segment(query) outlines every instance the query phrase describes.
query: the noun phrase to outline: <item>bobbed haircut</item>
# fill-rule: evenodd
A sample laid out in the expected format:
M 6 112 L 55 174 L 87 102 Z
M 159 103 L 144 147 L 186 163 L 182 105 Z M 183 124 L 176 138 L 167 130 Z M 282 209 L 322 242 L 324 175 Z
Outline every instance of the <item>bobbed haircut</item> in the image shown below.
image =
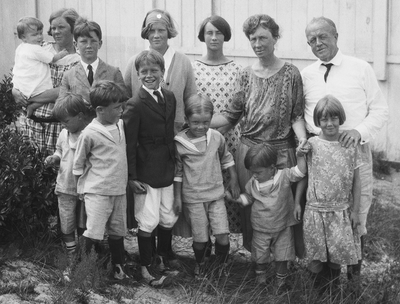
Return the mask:
M 95 118 L 96 114 L 94 110 L 91 106 L 89 102 L 83 99 L 82 96 L 68 91 L 65 95 L 57 99 L 54 106 L 52 111 L 52 115 L 57 119 L 61 121 L 69 117 L 73 117 L 79 114 L 79 113 L 83 113 L 85 117 L 89 120 L 91 118 Z
M 334 116 L 338 116 L 339 120 L 339 124 L 341 125 L 345 122 L 346 118 L 345 110 L 344 109 L 341 103 L 337 98 L 332 95 L 326 95 L 318 101 L 313 113 L 313 118 L 315 126 L 320 127 L 320 118 L 328 116 L 332 117 Z
M 273 18 L 265 14 L 258 14 L 251 16 L 247 19 L 246 20 L 243 25 L 243 31 L 248 39 L 250 39 L 250 35 L 255 33 L 258 27 L 263 27 L 261 28 L 268 29 L 271 33 L 273 38 L 278 39 L 280 38 L 279 27 L 278 25 Z
M 337 29 L 335 23 L 330 19 L 326 17 L 322 16 L 318 17 L 314 17 L 308 24 L 306 28 L 306 34 L 309 25 L 317 23 L 318 24 L 324 23 L 330 26 L 331 27 L 331 31 L 333 35 L 337 34 Z
M 89 20 L 82 18 L 80 18 L 76 21 L 73 33 L 75 41 L 77 41 L 79 37 L 86 37 L 93 38 L 90 34 L 91 31 L 96 33 L 96 34 L 101 42 L 102 38 L 102 32 L 101 28 L 99 24 L 93 21 L 87 21 Z
M 20 18 L 17 24 L 17 30 L 18 38 L 21 39 L 22 39 L 26 32 L 28 28 L 34 30 L 34 28 L 35 26 L 37 30 L 42 30 L 43 28 L 43 24 L 39 19 L 32 17 L 31 17 L 27 16 L 29 17 L 24 17 Z
M 198 35 L 198 39 L 202 42 L 205 42 L 204 36 L 205 34 L 205 26 L 209 23 L 210 23 L 218 29 L 224 36 L 224 41 L 229 41 L 231 38 L 231 29 L 229 23 L 223 18 L 217 15 L 213 15 L 205 19 L 204 20 L 200 26 Z
M 140 67 L 147 63 L 158 65 L 164 73 L 165 67 L 165 62 L 163 56 L 158 52 L 154 50 L 150 49 L 151 50 L 146 50 L 139 53 L 135 59 L 135 69 L 139 72 Z
M 48 36 L 52 36 L 51 28 L 51 24 L 53 20 L 60 17 L 64 18 L 66 22 L 70 25 L 71 31 L 71 33 L 73 33 L 76 20 L 79 18 L 79 15 L 74 8 L 63 8 L 61 9 L 56 11 L 51 14 L 49 19 L 50 27 L 48 31 Z
M 141 36 L 144 39 L 148 39 L 149 33 L 154 22 L 159 22 L 163 23 L 166 27 L 168 34 L 168 39 L 173 38 L 177 36 L 178 32 L 175 26 L 174 21 L 170 14 L 167 11 L 159 9 L 155 9 L 151 10 L 147 13 L 142 25 Z
M 277 150 L 271 145 L 267 143 L 260 143 L 250 147 L 246 154 L 244 161 L 245 166 L 248 170 L 252 167 L 260 167 L 267 168 L 276 165 L 278 156 Z
M 185 114 L 186 118 L 190 118 L 193 114 L 200 114 L 204 113 L 213 115 L 214 111 L 214 106 L 212 102 L 208 96 L 207 95 L 199 94 L 195 94 L 191 96 L 190 96 L 185 103 Z
M 113 103 L 120 103 L 125 102 L 128 98 L 126 93 L 124 89 L 118 84 L 112 81 L 107 80 L 103 80 L 95 83 L 94 84 L 90 91 L 90 103 L 95 110 L 99 106 L 106 107 Z

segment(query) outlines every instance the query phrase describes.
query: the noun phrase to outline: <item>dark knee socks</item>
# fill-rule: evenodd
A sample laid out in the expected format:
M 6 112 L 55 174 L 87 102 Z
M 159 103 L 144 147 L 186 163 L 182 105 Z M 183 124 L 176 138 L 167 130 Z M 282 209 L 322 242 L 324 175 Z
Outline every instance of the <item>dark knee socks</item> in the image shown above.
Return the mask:
M 205 255 L 206 255 L 207 243 L 205 242 L 203 243 L 197 243 L 196 245 L 194 244 L 192 245 L 195 256 L 196 262 L 200 264 L 201 263 L 203 263 Z
M 222 245 L 217 242 L 215 242 L 215 253 L 217 257 L 217 260 L 221 263 L 226 263 L 227 260 L 229 255 L 230 244 L 229 243 L 226 245 Z
M 158 239 L 157 254 L 161 256 L 167 256 L 170 250 L 171 250 L 172 236 L 172 231 L 171 229 L 167 229 L 161 226 L 158 226 Z
M 153 250 L 151 237 L 146 237 L 138 235 L 137 237 L 138 239 L 139 254 L 140 256 L 141 266 L 147 266 L 151 264 L 152 260 L 152 252 Z
M 114 239 L 108 238 L 109 248 L 110 250 L 112 263 L 115 265 L 118 264 L 123 265 L 124 263 L 125 253 L 123 239 L 122 237 L 118 239 Z

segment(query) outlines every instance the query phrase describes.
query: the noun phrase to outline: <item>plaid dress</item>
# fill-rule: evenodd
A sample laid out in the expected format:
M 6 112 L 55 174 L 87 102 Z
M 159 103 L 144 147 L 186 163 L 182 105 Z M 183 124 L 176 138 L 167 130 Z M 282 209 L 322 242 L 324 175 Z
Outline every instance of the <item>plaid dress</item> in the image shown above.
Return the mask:
M 50 155 L 54 153 L 56 149 L 56 144 L 58 136 L 62 129 L 61 123 L 57 122 L 35 122 L 34 120 L 27 118 L 24 125 L 21 126 L 23 133 L 25 139 L 30 141 L 35 146 L 45 155 Z M 53 86 L 54 89 L 60 86 L 64 73 L 81 61 L 78 53 L 68 55 L 57 62 L 58 64 L 50 63 L 51 75 Z M 52 119 L 52 110 L 54 106 L 54 103 L 48 103 L 35 110 L 34 115 L 40 119 Z M 54 47 L 54 42 L 48 42 L 43 45 L 47 50 L 55 54 L 57 53 Z

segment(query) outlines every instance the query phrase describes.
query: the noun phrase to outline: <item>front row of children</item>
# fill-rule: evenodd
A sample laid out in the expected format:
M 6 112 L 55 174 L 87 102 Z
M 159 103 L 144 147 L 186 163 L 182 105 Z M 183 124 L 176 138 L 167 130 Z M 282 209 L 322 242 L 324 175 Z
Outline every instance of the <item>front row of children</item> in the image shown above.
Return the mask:
M 252 250 L 252 258 L 256 265 L 257 283 L 265 283 L 267 264 L 271 261 L 270 252 L 275 256 L 278 288 L 286 288 L 287 263 L 295 258 L 292 226 L 300 219 L 301 210 L 299 202 L 293 199 L 291 183 L 299 181 L 308 173 L 307 203 L 304 215 L 304 235 L 310 271 L 336 279 L 340 273 L 340 265 L 356 264 L 361 255 L 356 226 L 359 222 L 357 215 L 360 197 L 360 184 L 358 170 L 360 163 L 358 151 L 355 147 L 345 148 L 338 143 L 339 127 L 345 120 L 345 113 L 339 101 L 332 96 L 328 96 L 319 101 L 314 112 L 315 124 L 323 130 L 318 137 L 310 138 L 308 146 L 298 149 L 298 163 L 297 167 L 280 170 L 276 169 L 277 151 L 270 145 L 265 143 L 250 147 L 245 159 L 245 166 L 253 175 L 246 186 L 245 192 L 239 196 L 238 184 L 232 155 L 227 152 L 224 137 L 216 131 L 209 128 L 213 112 L 213 105 L 206 97 L 194 96 L 185 103 L 185 114 L 188 127 L 174 137 L 173 126 L 176 102 L 172 92 L 159 87 L 164 71 L 164 58 L 154 50 L 141 52 L 134 63 L 143 87 L 128 101 L 123 114 L 123 105 L 126 100 L 123 90 L 112 81 L 101 81 L 95 84 L 90 94 L 91 107 L 97 114 L 91 123 L 83 100 L 78 95 L 68 94 L 56 103 L 54 112 L 66 128 L 60 135 L 56 154 L 45 159 L 48 163 L 61 162 L 57 181 L 62 231 L 67 248 L 73 251 L 75 244 L 74 231 L 76 227 L 73 219 L 76 193 L 84 194 L 87 219 L 84 235 L 87 251 L 95 242 L 102 240 L 107 227 L 115 279 L 125 279 L 123 238 L 126 232 L 126 207 L 125 188 L 127 183 L 133 189 L 135 197 L 135 216 L 138 223 L 138 239 L 142 278 L 152 286 L 161 286 L 167 283 L 168 277 L 164 272 L 175 257 L 171 248 L 171 230 L 182 210 L 190 223 L 193 236 L 193 248 L 196 260 L 195 275 L 202 275 L 211 230 L 216 239 L 215 249 L 221 274 L 226 272 L 226 264 L 229 252 L 229 231 L 224 196 L 244 206 L 252 204 L 252 224 L 254 231 Z M 156 227 L 158 231 L 157 253 L 161 258 L 160 262 L 154 266 L 153 237 Z M 221 169 L 227 169 L 231 177 L 228 191 L 224 191 Z

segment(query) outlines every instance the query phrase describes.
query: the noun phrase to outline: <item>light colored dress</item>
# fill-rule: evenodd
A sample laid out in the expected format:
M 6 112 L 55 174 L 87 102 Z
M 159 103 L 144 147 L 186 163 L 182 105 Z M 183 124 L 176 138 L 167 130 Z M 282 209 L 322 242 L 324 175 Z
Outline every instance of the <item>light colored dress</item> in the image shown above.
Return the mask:
M 357 264 L 361 257 L 361 250 L 358 232 L 352 229 L 350 218 L 350 209 L 353 201 L 352 194 L 354 170 L 361 165 L 361 157 L 358 148 L 351 147 L 346 148 L 336 141 L 327 141 L 317 137 L 313 137 L 308 140 L 312 148 L 307 156 L 308 177 L 307 201 L 304 216 L 304 237 L 306 249 L 306 261 L 318 260 L 326 263 L 329 257 L 329 262 L 345 265 Z
M 199 60 L 193 61 L 193 66 L 198 93 L 207 95 L 211 100 L 214 106 L 214 110 L 215 114 L 219 114 L 223 110 L 227 109 L 232 102 L 233 98 L 236 76 L 242 67 L 233 61 L 216 65 L 209 65 Z M 226 201 L 225 204 L 227 209 L 230 232 L 241 233 L 240 216 L 240 209 L 239 205 Z M 235 157 L 240 135 L 240 129 L 238 124 L 233 128 L 224 134 L 228 150 L 231 154 Z M 224 185 L 228 185 L 229 177 L 228 171 L 224 170 L 223 175 L 224 181 Z

